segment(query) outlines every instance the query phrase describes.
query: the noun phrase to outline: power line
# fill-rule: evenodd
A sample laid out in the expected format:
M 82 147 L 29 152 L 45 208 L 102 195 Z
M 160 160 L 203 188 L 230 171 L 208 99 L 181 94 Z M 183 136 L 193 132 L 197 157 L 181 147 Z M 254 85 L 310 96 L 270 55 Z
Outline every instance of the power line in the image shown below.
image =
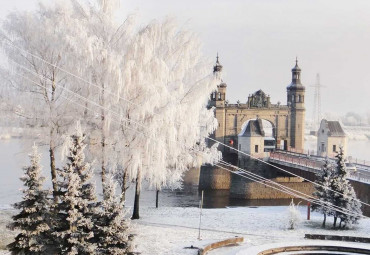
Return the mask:
M 11 42 L 11 45 L 9 42 L 8 45 L 12 46 L 21 51 L 35 57 L 36 58 L 42 61 L 47 64 L 52 66 L 64 72 L 89 84 L 99 88 L 102 89 L 101 87 L 86 80 L 70 72 L 51 63 L 31 53 L 16 46 L 9 38 L 5 38 Z M 205 137 L 205 139 L 211 140 L 226 147 L 230 148 L 238 152 L 250 157 L 263 163 L 269 165 L 282 171 L 286 172 L 295 176 L 301 178 L 303 177 L 301 177 L 286 170 L 276 166 L 264 161 L 244 152 L 238 150 L 234 148 L 209 137 Z M 305 178 L 303 178 L 305 180 L 317 186 L 319 186 L 323 187 L 327 190 L 327 187 L 311 181 Z M 134 105 L 138 106 L 139 105 L 135 103 L 120 96 L 120 98 Z M 370 206 L 370 204 L 365 203 L 358 199 L 356 199 L 356 200 L 365 205 Z M 339 194 L 343 195 L 342 193 L 329 189 L 337 194 Z M 103 107 L 94 102 L 90 100 L 91 103 L 92 102 L 100 107 L 100 108 Z M 122 116 L 118 113 L 114 113 L 120 117 Z M 200 80 L 203 80 L 209 76 L 209 75 L 205 77 Z M 136 122 L 136 124 L 143 126 L 143 125 Z M 83 97 L 76 93 L 80 98 Z M 158 115 L 158 113 L 154 113 L 152 114 Z M 14 62 L 18 65 L 21 65 L 16 62 Z M 47 77 L 41 76 L 45 79 Z M 69 91 L 73 94 L 75 92 Z M 133 122 L 135 122 L 131 120 L 127 121 Z M 108 92 L 110 93 L 114 95 L 112 92 Z M 198 80 L 195 84 L 199 82 Z M 34 72 L 32 71 L 28 69 L 29 71 Z M 89 99 L 86 98 L 86 100 L 89 100 Z M 23 68 L 27 69 L 26 67 Z M 39 74 L 36 75 L 40 76 Z
M 315 185 L 315 186 L 319 186 L 331 191 L 337 194 L 344 195 L 343 193 L 333 190 L 315 182 L 311 181 L 296 174 L 290 172 L 280 167 L 274 165 L 270 163 L 264 161 L 258 158 L 253 156 L 250 154 L 246 153 L 228 145 L 222 143 L 212 138 L 208 137 L 208 139 L 213 141 L 224 146 L 247 156 L 258 161 L 273 167 L 289 174 L 293 175 L 293 176 L 301 178 Z M 365 205 L 370 206 L 370 204 L 364 202 L 358 199 L 355 200 Z
M 287 187 L 281 185 L 270 180 L 267 180 L 270 182 L 280 187 L 283 187 L 282 189 L 280 188 L 280 189 L 259 181 L 261 179 L 265 179 L 267 179 L 263 177 L 255 174 L 254 175 L 258 176 L 259 179 L 253 178 L 249 178 L 243 175 L 241 175 L 242 177 L 247 178 L 260 183 L 261 184 L 265 185 L 278 190 L 285 193 L 304 199 L 313 203 L 323 205 L 321 206 L 326 207 L 333 210 L 342 212 L 346 214 L 354 216 L 352 215 L 354 214 L 342 211 L 344 210 L 333 208 L 337 206 L 330 206 L 326 205 L 319 200 L 318 199 L 312 200 L 306 198 L 308 197 L 302 197 L 301 195 L 297 195 L 295 192 L 300 193 L 306 196 L 310 196 L 304 193 L 288 188 L 292 191 L 287 190 Z M 35 84 L 40 87 L 44 88 L 45 89 L 49 89 L 45 86 L 43 86 L 24 76 L 16 73 L 19 76 Z M 91 109 L 84 105 L 79 104 L 67 97 L 63 95 L 61 95 L 61 96 L 70 101 L 88 110 L 92 111 Z M 92 101 L 87 98 L 80 95 L 70 90 L 67 90 L 67 92 L 71 93 L 77 96 L 81 99 L 87 101 Z M 34 74 L 44 79 L 48 79 L 47 78 L 36 73 L 35 73 L 25 67 L 23 68 Z M 221 162 L 238 169 L 244 170 L 221 160 Z M 139 131 L 135 129 L 127 127 L 128 128 L 133 130 L 136 132 L 144 134 L 146 136 L 144 132 L 143 131 Z M 231 171 L 218 164 L 215 165 L 217 166 L 228 171 Z M 120 124 L 120 122 L 113 119 L 113 121 L 115 121 Z M 105 107 L 98 105 L 99 107 L 104 108 L 106 108 Z M 205 152 L 199 151 L 197 152 L 199 153 L 203 153 Z M 235 174 L 239 175 L 238 173 L 232 172 Z M 62 89 L 66 89 L 63 86 Z M 108 109 L 108 111 L 113 111 L 109 109 Z M 316 200 L 320 202 L 315 202 Z M 248 174 L 252 174 L 253 173 L 248 173 Z M 243 172 L 245 173 L 247 174 L 247 172 Z M 138 124 L 140 123 L 135 123 Z
M 272 188 L 275 188 L 263 182 L 262 183 L 258 181 L 259 180 L 267 181 L 267 182 L 278 186 L 282 189 L 277 189 L 280 191 L 284 190 L 287 191 L 286 194 L 290 194 L 296 197 L 298 197 L 310 202 L 317 204 L 323 205 L 323 202 L 319 199 L 316 198 L 312 196 L 285 186 L 266 178 L 248 171 L 244 169 L 237 167 L 231 164 L 221 160 L 221 162 L 225 163 L 228 166 L 236 169 L 241 171 L 249 176 L 253 176 L 250 178 L 254 178 L 253 180 L 257 178 L 256 182 L 258 182 L 263 185 L 266 185 Z M 331 204 L 326 204 L 326 206 L 323 206 L 333 210 L 338 211 L 346 210 L 351 213 L 352 212 L 348 209 L 344 209 L 338 206 Z M 351 215 L 355 216 L 354 214 Z M 296 194 L 298 193 L 299 195 Z M 304 197 L 301 196 L 306 196 Z

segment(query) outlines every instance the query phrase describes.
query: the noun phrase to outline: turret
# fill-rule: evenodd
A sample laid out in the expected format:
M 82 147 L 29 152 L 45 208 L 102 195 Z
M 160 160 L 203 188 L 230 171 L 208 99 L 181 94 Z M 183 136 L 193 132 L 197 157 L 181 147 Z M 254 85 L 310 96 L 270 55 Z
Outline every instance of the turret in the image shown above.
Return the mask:
M 217 79 L 221 82 L 220 83 L 217 87 L 217 90 L 211 93 L 209 105 L 212 106 L 221 107 L 225 107 L 226 93 L 227 84 L 223 82 L 222 77 L 222 71 L 223 67 L 220 63 L 218 54 L 217 54 L 215 67 L 214 65 L 213 69 L 213 73 L 216 79 Z
M 287 88 L 287 104 L 291 110 L 291 118 L 290 123 L 291 129 L 291 135 L 290 146 L 295 149 L 299 151 L 303 151 L 304 146 L 305 110 L 304 102 L 305 98 L 305 88 L 301 82 L 301 70 L 298 65 L 298 61 L 296 58 L 296 63 L 292 70 L 292 80 L 290 84 Z

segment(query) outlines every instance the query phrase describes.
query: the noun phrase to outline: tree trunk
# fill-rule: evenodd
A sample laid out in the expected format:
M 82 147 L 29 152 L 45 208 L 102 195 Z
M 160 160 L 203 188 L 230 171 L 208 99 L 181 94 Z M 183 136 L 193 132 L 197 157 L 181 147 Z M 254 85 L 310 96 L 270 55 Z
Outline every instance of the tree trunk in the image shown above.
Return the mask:
M 139 219 L 139 202 L 141 187 L 141 169 L 139 168 L 138 170 L 136 182 L 135 197 L 134 203 L 134 207 L 132 219 Z
M 105 103 L 105 84 L 103 83 L 101 87 L 102 89 L 101 95 L 100 104 L 103 108 L 101 111 L 101 128 L 100 126 L 101 135 L 101 178 L 103 190 L 103 195 L 105 195 L 105 191 L 106 175 L 106 152 L 106 135 L 105 128 L 106 116 L 104 108 L 106 106 Z
M 57 203 L 58 201 L 58 196 L 57 192 L 58 192 L 57 182 L 57 178 L 55 160 L 55 143 L 54 139 L 55 133 L 55 127 L 52 120 L 53 120 L 55 112 L 54 104 L 55 100 L 55 92 L 56 88 L 55 79 L 55 70 L 53 70 L 52 75 L 52 85 L 51 89 L 52 89 L 51 93 L 50 104 L 50 138 L 49 149 L 50 161 L 51 179 L 52 177 L 53 194 L 54 202 Z
M 156 192 L 156 208 L 158 208 L 159 192 L 159 189 L 157 189 Z
M 334 216 L 334 220 L 333 227 L 336 228 L 337 217 Z
M 105 118 L 105 114 L 104 110 L 102 110 L 101 117 L 101 156 L 101 178 L 103 190 L 103 195 L 105 195 L 105 185 L 104 185 L 106 182 L 106 168 L 105 163 L 106 165 L 105 154 Z
M 58 192 L 57 182 L 57 178 L 55 160 L 55 144 L 53 138 L 54 140 L 54 127 L 51 127 L 50 132 L 50 140 L 49 149 L 50 163 L 51 177 L 52 181 L 53 193 L 54 202 L 57 203 L 58 201 L 57 190 Z
M 324 213 L 324 219 L 322 225 L 323 228 L 325 228 L 326 222 L 326 213 Z
M 103 190 L 103 194 L 105 194 L 105 188 L 104 184 L 106 183 L 106 175 L 105 158 L 105 137 L 102 129 L 102 139 L 101 143 L 102 149 L 101 153 L 102 153 L 101 169 L 101 178 Z
M 127 170 L 126 168 L 123 174 L 122 180 L 121 193 L 121 198 L 120 202 L 123 204 L 124 204 L 126 195 L 126 191 L 128 187 L 127 186 Z

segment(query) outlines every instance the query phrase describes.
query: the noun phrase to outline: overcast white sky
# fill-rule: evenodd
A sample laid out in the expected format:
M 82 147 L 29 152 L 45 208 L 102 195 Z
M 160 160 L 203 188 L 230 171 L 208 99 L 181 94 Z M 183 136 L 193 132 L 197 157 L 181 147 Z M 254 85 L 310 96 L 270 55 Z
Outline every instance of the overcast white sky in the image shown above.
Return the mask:
M 173 0 L 122 0 L 122 18 L 131 12 L 138 11 L 142 18 L 140 23 L 145 24 L 148 20 L 169 15 L 176 16 L 181 24 L 186 23 L 186 27 L 196 31 L 204 43 L 204 54 L 214 60 L 218 50 L 225 73 L 224 80 L 228 85 L 227 97 L 231 103 L 238 101 L 246 102 L 248 95 L 261 88 L 270 95 L 273 103 L 280 101 L 286 105 L 286 87 L 291 81 L 291 69 L 294 65 L 295 56 L 298 56 L 299 64 L 302 69 L 302 81 L 307 90 L 306 105 L 308 118 L 312 115 L 313 105 L 313 87 L 309 87 L 315 83 L 316 73 L 320 73 L 322 85 L 327 86 L 322 89 L 322 111 L 343 114 L 349 111 L 355 111 L 362 114 L 370 110 L 370 1 L 366 0 L 299 0 Z M 38 0 L 0 0 L 0 17 L 4 18 L 11 9 L 29 10 L 34 9 Z

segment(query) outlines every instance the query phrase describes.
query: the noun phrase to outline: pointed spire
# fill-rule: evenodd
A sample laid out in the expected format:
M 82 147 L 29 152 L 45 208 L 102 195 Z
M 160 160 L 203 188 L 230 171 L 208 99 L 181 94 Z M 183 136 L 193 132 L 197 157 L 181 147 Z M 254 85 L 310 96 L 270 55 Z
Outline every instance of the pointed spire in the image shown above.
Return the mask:
M 216 73 L 216 72 L 219 73 L 222 71 L 222 66 L 219 61 L 219 56 L 217 51 L 216 62 L 216 63 L 213 69 L 213 72 Z
M 290 85 L 288 86 L 302 86 L 300 79 L 301 71 L 300 67 L 298 65 L 298 59 L 296 56 L 295 65 L 291 71 L 292 71 L 292 81 Z
M 294 70 L 300 71 L 301 70 L 299 66 L 298 65 L 298 58 L 296 55 L 295 65 L 293 69 L 292 68 L 292 72 Z

